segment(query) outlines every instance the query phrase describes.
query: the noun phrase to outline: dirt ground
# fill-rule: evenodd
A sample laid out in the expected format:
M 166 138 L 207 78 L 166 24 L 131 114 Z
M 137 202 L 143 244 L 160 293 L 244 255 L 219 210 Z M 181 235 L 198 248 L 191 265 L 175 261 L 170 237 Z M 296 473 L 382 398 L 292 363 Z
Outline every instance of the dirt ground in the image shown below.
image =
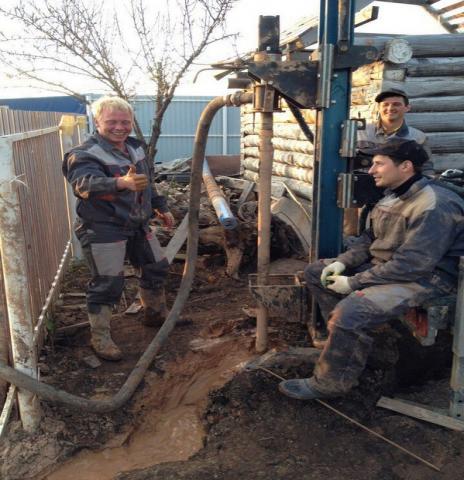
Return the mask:
M 244 365 L 254 357 L 255 320 L 248 315 L 254 303 L 248 292 L 245 270 L 238 281 L 227 277 L 221 255 L 201 255 L 193 290 L 180 322 L 155 360 L 133 398 L 118 411 L 103 415 L 80 412 L 42 402 L 44 419 L 38 432 L 33 435 L 24 434 L 18 421 L 11 421 L 9 434 L 1 443 L 1 479 L 69 480 L 74 479 L 98 480 L 187 479 L 334 479 L 459 479 L 464 469 L 464 438 L 462 434 L 384 410 L 375 406 L 380 395 L 393 393 L 409 400 L 443 407 L 447 405 L 450 357 L 450 338 L 444 334 L 436 347 L 422 348 L 400 326 L 377 333 L 375 350 L 360 384 L 347 398 L 326 401 L 332 406 L 439 467 L 440 473 L 357 427 L 317 402 L 298 402 L 282 396 L 277 389 L 278 380 L 265 371 L 244 371 Z M 58 328 L 50 337 L 41 356 L 41 372 L 43 380 L 67 391 L 90 398 L 105 398 L 115 394 L 156 332 L 153 328 L 141 326 L 140 313 L 126 316 L 123 312 L 135 298 L 136 288 L 135 279 L 128 276 L 125 302 L 114 315 L 113 328 L 115 340 L 125 352 L 124 361 L 114 363 L 102 361 L 100 366 L 92 368 L 88 326 L 63 331 L 62 327 L 86 322 L 84 291 L 87 275 L 85 267 L 76 265 L 68 274 L 61 304 L 56 311 L 55 323 Z M 289 346 L 309 346 L 305 326 L 273 318 L 270 328 L 270 348 L 282 350 Z M 182 263 L 174 263 L 169 274 L 168 303 L 173 302 L 182 273 Z M 286 378 L 311 374 L 312 364 L 305 364 L 295 367 L 274 367 L 273 372 Z

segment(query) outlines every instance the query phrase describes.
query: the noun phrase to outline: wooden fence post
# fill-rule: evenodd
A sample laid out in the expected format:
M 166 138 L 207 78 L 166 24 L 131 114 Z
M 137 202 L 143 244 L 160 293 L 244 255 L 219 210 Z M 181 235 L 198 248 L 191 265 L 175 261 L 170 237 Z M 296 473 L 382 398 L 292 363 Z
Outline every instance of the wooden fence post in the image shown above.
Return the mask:
M 10 330 L 14 368 L 37 379 L 37 355 L 33 345 L 33 322 L 30 301 L 30 290 L 27 274 L 27 247 L 21 220 L 21 213 L 18 193 L 18 189 L 27 189 L 22 180 L 17 178 L 13 160 L 13 143 L 14 137 L 20 137 L 24 134 L 17 134 L 4 138 L 0 138 L 0 246 L 5 292 Z M 39 402 L 36 396 L 27 391 L 20 389 L 18 393 L 19 411 L 24 430 L 32 432 L 37 428 L 41 418 L 41 411 Z

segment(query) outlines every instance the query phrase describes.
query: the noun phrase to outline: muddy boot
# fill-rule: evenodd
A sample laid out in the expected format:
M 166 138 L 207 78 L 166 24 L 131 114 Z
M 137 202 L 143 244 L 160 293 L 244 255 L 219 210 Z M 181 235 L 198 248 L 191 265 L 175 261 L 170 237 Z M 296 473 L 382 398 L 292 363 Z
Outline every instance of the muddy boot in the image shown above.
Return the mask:
M 100 313 L 90 313 L 88 314 L 91 331 L 91 344 L 96 354 L 101 358 L 106 360 L 115 361 L 122 359 L 122 353 L 118 346 L 113 342 L 110 331 L 111 307 L 107 305 L 101 305 Z
M 142 323 L 147 326 L 156 327 L 161 327 L 166 318 L 166 300 L 164 287 L 157 290 L 150 290 L 141 288 L 140 291 L 141 303 L 143 307 L 143 314 Z
M 301 400 L 310 400 L 342 396 L 358 383 L 358 379 L 364 368 L 372 345 L 372 339 L 367 335 L 334 327 L 331 332 L 317 363 L 312 377 L 303 379 L 293 379 L 284 381 L 279 384 L 279 390 L 289 397 Z
M 332 327 L 327 341 L 316 365 L 313 377 L 309 380 L 309 384 L 314 388 L 319 391 L 329 395 L 347 393 L 350 389 L 358 384 L 358 379 L 364 369 L 372 344 L 372 338 L 364 333 L 351 331 L 336 327 Z

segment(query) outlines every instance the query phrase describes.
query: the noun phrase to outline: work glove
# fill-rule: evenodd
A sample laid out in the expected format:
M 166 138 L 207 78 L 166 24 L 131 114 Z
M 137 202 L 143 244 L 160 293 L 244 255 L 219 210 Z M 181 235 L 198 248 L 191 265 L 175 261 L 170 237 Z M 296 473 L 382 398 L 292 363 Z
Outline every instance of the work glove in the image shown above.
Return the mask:
M 336 276 L 328 276 L 326 280 L 327 284 L 327 288 L 339 294 L 346 295 L 352 292 L 352 289 L 349 284 L 349 277 L 345 276 L 338 275 Z
M 331 276 L 340 275 L 346 268 L 346 267 L 342 262 L 336 261 L 330 264 L 323 269 L 322 272 L 320 279 L 321 280 L 321 284 L 325 287 L 327 287 L 327 277 L 333 275 Z
M 165 212 L 163 213 L 155 209 L 155 213 L 158 218 L 162 221 L 164 226 L 170 229 L 174 226 L 175 222 L 175 220 L 171 212 Z
M 146 189 L 149 183 L 148 177 L 144 174 L 137 174 L 135 165 L 130 165 L 129 170 L 126 175 L 118 178 L 116 184 L 118 190 L 122 190 L 127 189 L 136 192 L 142 191 Z

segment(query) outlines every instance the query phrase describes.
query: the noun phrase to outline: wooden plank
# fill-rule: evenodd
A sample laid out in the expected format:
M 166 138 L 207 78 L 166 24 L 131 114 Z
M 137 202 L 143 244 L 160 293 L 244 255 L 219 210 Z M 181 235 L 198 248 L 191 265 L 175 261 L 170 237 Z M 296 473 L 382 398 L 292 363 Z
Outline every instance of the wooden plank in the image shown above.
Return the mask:
M 385 3 L 395 3 L 402 4 L 417 5 L 421 6 L 425 5 L 429 3 L 428 0 L 381 0 Z
M 419 129 L 425 132 L 453 132 L 464 131 L 464 111 L 460 112 L 433 112 L 411 113 L 407 114 L 406 118 L 408 125 Z
M 166 258 L 170 264 L 184 243 L 187 237 L 188 231 L 188 213 L 187 213 L 177 228 L 175 233 L 169 242 L 164 251 Z
M 9 389 L 0 417 L 0 439 L 4 436 L 9 419 L 11 415 L 12 410 L 15 403 L 16 393 L 17 388 L 13 385 L 10 385 Z
M 456 9 L 460 8 L 464 6 L 464 1 L 459 1 L 456 3 L 454 3 L 444 7 L 442 7 L 436 10 L 436 14 L 441 15 L 445 13 L 450 12 Z M 437 3 L 439 0 L 434 1 L 436 2 L 431 2 L 433 3 Z
M 464 431 L 464 422 L 449 416 L 441 411 L 433 410 L 429 407 L 405 400 L 391 398 L 382 396 L 377 403 L 377 406 L 421 420 L 436 424 L 457 431 Z
M 241 205 L 247 201 L 248 197 L 253 191 L 255 187 L 255 183 L 251 181 L 246 180 L 246 184 L 236 204 L 236 208 L 239 209 Z
M 301 49 L 310 46 L 318 41 L 318 27 L 319 21 L 318 17 L 311 17 L 308 21 L 307 28 L 304 30 L 287 37 L 281 43 L 281 47 L 285 48 L 287 45 L 290 50 Z M 378 18 L 378 7 L 368 6 L 373 0 L 357 0 L 356 2 L 355 27 L 366 24 L 367 23 Z

